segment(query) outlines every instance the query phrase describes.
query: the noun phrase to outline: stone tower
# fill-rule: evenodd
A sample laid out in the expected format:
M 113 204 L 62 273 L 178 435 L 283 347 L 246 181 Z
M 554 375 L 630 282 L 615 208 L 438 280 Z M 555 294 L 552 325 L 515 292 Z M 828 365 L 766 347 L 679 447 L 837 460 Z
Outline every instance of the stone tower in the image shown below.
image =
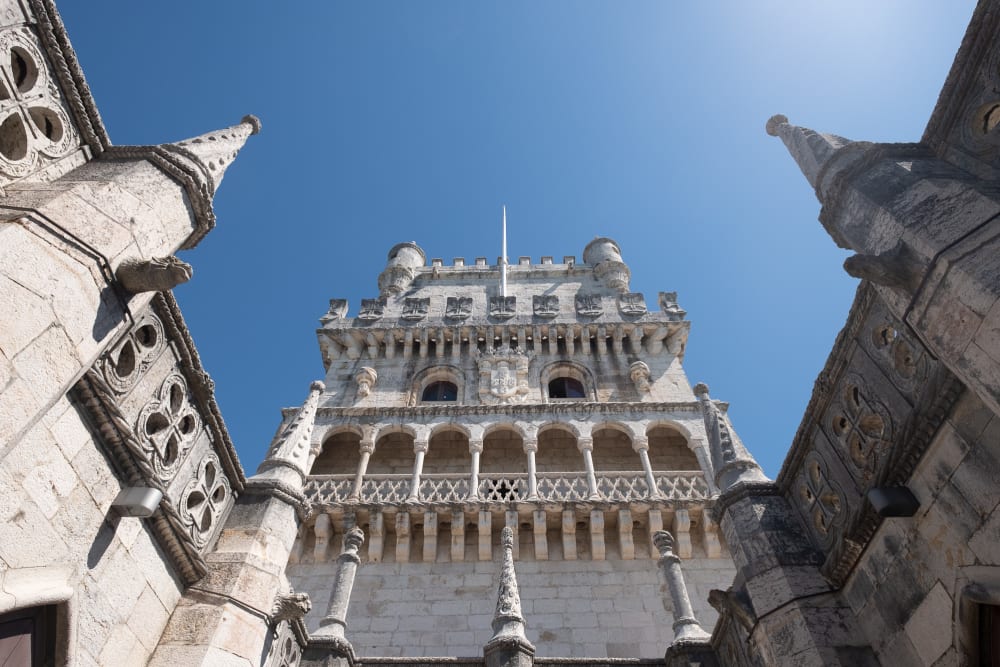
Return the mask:
M 734 574 L 732 561 L 706 508 L 717 489 L 701 406 L 681 366 L 689 327 L 674 293 L 661 292 L 652 311 L 643 295 L 629 290 L 630 272 L 615 241 L 601 237 L 587 243 L 582 260 L 522 257 L 507 269 L 506 294 L 501 293 L 501 262 L 431 259 L 412 241 L 392 247 L 377 292 L 352 314 L 345 299 L 333 299 L 317 333 L 326 373 L 312 432 L 313 458 L 304 490 L 313 507 L 295 542 L 287 575 L 295 590 L 310 593 L 314 606 L 305 623 L 315 638 L 323 621 L 337 616 L 326 605 L 338 578 L 334 576 L 345 557 L 358 567 L 344 633 L 358 656 L 481 656 L 490 636 L 502 532 L 509 527 L 527 633 L 539 656 L 661 658 L 670 641 L 671 622 L 689 629 L 692 618 L 674 619 L 665 581 L 659 579 L 653 535 L 664 528 L 673 533 L 673 551 L 684 564 L 696 616 L 710 628 L 717 614 L 707 603 L 709 588 L 726 588 Z M 355 539 L 338 559 L 353 528 L 364 532 L 363 546 Z

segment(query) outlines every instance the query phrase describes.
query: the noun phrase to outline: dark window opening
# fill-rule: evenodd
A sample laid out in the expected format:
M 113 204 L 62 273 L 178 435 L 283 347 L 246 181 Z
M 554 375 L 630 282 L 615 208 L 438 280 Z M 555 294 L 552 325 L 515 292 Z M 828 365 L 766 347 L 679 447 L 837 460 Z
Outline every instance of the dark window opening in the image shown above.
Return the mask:
M 4 665 L 21 665 L 33 667 L 48 667 L 55 664 L 55 639 L 56 605 L 50 605 L 0 614 L 0 659 L 5 659 Z
M 437 381 L 428 385 L 423 391 L 421 401 L 457 401 L 458 390 L 456 384 L 446 381 Z
M 979 606 L 979 666 L 984 667 L 1000 667 L 1000 607 L 985 604 Z
M 585 398 L 584 386 L 580 381 L 569 377 L 559 377 L 550 381 L 548 386 L 549 398 Z

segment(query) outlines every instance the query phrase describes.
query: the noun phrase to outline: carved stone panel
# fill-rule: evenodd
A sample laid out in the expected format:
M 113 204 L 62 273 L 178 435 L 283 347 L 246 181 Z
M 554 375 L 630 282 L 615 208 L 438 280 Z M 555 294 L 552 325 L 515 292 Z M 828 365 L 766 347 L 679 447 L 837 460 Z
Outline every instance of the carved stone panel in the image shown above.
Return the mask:
M 186 380 L 179 373 L 172 373 L 163 381 L 156 396 L 141 409 L 136 424 L 136 432 L 159 479 L 164 482 L 168 481 L 193 444 L 201 424 L 200 416 L 191 401 Z
M 464 320 L 472 315 L 473 301 L 471 297 L 448 297 L 446 303 L 446 308 L 445 317 L 449 319 L 458 320 Z
M 362 299 L 361 306 L 358 316 L 359 320 L 372 321 L 380 319 L 384 315 L 385 300 L 378 298 L 376 299 Z
M 320 318 L 320 322 L 324 324 L 334 321 L 342 319 L 345 317 L 348 309 L 348 301 L 345 299 L 330 299 L 330 306 L 328 312 Z
M 502 319 L 508 319 L 512 317 L 516 314 L 516 297 L 512 296 L 491 296 L 489 299 L 489 316 L 493 318 Z
M 405 320 L 412 321 L 417 321 L 425 318 L 428 315 L 430 298 L 415 298 L 409 297 L 404 299 L 403 308 L 400 317 Z
M 835 443 L 839 443 L 844 459 L 850 463 L 861 489 L 868 488 L 883 464 L 893 439 L 893 423 L 889 411 L 881 402 L 874 398 L 860 376 L 850 373 L 837 389 L 825 415 Z
M 843 490 L 829 477 L 827 463 L 819 456 L 813 453 L 807 459 L 799 474 L 796 486 L 803 513 L 806 517 L 810 529 L 821 545 L 828 544 L 842 525 L 846 514 L 846 501 Z
M 672 320 L 678 321 L 683 319 L 687 312 L 677 304 L 677 292 L 660 292 L 658 299 L 661 310 L 665 314 Z
M 603 308 L 601 296 L 597 294 L 585 294 L 581 293 L 576 295 L 575 302 L 576 311 L 580 316 L 595 317 L 600 316 L 603 312 Z
M 559 303 L 558 296 L 554 295 L 533 295 L 533 314 L 540 317 L 555 317 L 559 312 Z
M 625 315 L 629 315 L 636 316 L 645 314 L 648 310 L 642 293 L 637 293 L 625 292 L 618 295 L 618 306 L 620 311 Z

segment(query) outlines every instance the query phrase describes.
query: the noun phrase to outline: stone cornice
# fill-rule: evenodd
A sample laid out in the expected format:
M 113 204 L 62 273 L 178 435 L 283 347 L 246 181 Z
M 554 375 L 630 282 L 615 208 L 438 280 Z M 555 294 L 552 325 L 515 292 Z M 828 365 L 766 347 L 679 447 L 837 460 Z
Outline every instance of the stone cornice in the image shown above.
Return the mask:
M 650 402 L 646 403 L 624 402 L 567 402 L 538 404 L 498 405 L 401 406 L 391 407 L 318 407 L 317 419 L 353 417 L 360 418 L 375 418 L 382 421 L 404 418 L 413 419 L 432 417 L 454 418 L 473 415 L 480 416 L 502 416 L 512 420 L 523 420 L 535 416 L 558 415 L 571 419 L 588 420 L 595 416 L 612 415 L 624 415 L 631 416 L 655 413 L 689 413 L 696 418 L 701 415 L 698 401 L 685 402 Z M 729 404 L 718 402 L 720 408 L 724 413 Z
M 411 330 L 432 329 L 436 330 L 473 329 L 477 327 L 528 327 L 579 326 L 583 327 L 617 325 L 640 328 L 646 333 L 650 333 L 660 326 L 668 326 L 674 331 L 688 331 L 691 325 L 690 321 L 673 319 L 664 313 L 648 311 L 642 315 L 624 317 L 618 313 L 606 313 L 601 316 L 582 320 L 573 316 L 540 317 L 527 312 L 504 320 L 479 316 L 459 321 L 450 320 L 446 318 L 429 318 L 416 321 L 386 318 L 368 322 L 359 318 L 347 318 L 315 330 L 318 336 L 356 333 L 360 336 L 397 330 Z

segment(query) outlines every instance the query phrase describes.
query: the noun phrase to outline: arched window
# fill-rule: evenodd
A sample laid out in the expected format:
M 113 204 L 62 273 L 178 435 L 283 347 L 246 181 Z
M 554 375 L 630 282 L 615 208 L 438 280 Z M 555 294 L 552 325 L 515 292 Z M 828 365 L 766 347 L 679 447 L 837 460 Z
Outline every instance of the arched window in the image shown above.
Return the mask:
M 586 396 L 583 383 L 576 379 L 571 377 L 561 376 L 550 381 L 548 385 L 548 393 L 550 398 L 560 398 L 564 399 L 569 398 L 583 398 Z
M 436 381 L 427 385 L 424 389 L 421 395 L 421 401 L 457 401 L 458 391 L 457 385 L 451 382 L 445 381 Z

